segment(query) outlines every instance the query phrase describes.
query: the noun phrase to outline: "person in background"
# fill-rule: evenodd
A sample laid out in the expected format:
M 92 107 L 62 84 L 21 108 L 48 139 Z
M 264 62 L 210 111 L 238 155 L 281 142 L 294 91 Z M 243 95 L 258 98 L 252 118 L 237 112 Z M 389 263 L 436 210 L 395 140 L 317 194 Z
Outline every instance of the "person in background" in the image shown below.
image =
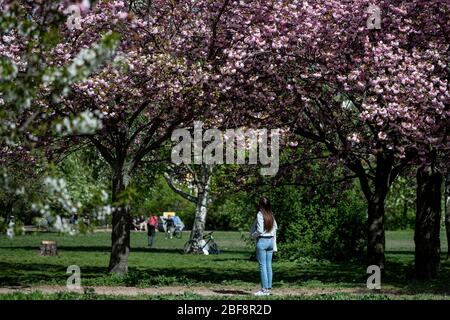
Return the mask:
M 261 290 L 254 294 L 260 296 L 271 295 L 273 275 L 272 268 L 272 264 L 273 252 L 277 250 L 276 238 L 277 224 L 275 220 L 269 200 L 262 196 L 257 207 L 258 211 L 250 232 L 252 238 L 256 240 L 256 256 L 259 263 L 260 276 L 261 280 Z
M 171 239 L 173 238 L 173 234 L 175 229 L 175 225 L 174 221 L 172 217 L 172 215 L 168 215 L 166 219 L 166 228 L 167 236 Z
M 150 215 L 147 221 L 147 225 L 148 241 L 148 246 L 151 248 L 153 245 L 155 240 L 156 234 L 156 230 L 158 222 L 158 217 L 154 215 Z
M 76 213 L 72 215 L 70 219 L 70 223 L 73 224 L 77 224 L 78 220 L 78 216 Z

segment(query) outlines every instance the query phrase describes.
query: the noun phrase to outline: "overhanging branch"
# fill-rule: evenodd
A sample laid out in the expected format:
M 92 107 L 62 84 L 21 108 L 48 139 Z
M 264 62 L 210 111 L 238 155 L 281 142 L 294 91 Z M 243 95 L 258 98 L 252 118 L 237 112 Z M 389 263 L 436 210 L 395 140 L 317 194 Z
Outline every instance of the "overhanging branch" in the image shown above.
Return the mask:
M 188 193 L 183 191 L 176 187 L 168 173 L 164 173 L 164 176 L 166 181 L 169 186 L 173 191 L 189 201 L 196 203 L 198 202 L 198 198 L 189 194 Z

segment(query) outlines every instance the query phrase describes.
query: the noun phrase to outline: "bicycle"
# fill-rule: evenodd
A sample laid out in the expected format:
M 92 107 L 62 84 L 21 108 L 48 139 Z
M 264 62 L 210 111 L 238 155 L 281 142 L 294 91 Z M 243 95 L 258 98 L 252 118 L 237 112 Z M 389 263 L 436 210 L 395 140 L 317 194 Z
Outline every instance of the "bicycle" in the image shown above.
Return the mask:
M 183 238 L 182 237 L 182 231 L 180 227 L 175 227 L 174 231 L 173 232 L 173 236 L 174 236 L 179 239 Z
M 192 239 L 190 239 L 185 243 L 184 248 L 184 252 L 187 253 L 203 254 L 204 252 L 204 248 L 208 248 L 208 253 L 211 254 L 218 254 L 221 252 L 220 251 L 217 244 L 214 240 L 214 237 L 212 236 L 213 232 L 213 231 L 206 234 L 201 238 L 205 242 L 202 246 L 201 242 L 195 239 L 199 238 L 196 236 Z

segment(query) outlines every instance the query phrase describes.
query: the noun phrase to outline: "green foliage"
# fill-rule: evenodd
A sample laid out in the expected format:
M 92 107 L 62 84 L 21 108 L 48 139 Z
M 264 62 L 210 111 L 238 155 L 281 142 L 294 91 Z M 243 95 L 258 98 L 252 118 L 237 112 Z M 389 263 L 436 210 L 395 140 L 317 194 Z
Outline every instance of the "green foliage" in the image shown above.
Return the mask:
M 172 191 L 162 175 L 158 175 L 155 179 L 154 183 L 149 183 L 149 181 L 145 184 L 141 184 L 138 190 L 138 194 L 132 206 L 134 215 L 140 215 L 147 216 L 151 214 L 161 215 L 165 212 L 169 211 L 174 212 L 180 217 L 188 229 L 192 225 L 195 213 L 195 204 L 189 201 Z
M 273 207 L 279 226 L 279 257 L 295 260 L 305 257 L 334 260 L 345 260 L 362 257 L 365 244 L 365 204 L 359 193 L 354 189 L 346 190 L 338 195 L 329 196 L 327 188 L 317 189 L 313 192 L 300 188 L 286 186 L 274 190 L 267 195 L 272 199 Z
M 302 167 L 289 171 L 291 179 L 296 178 L 301 184 L 291 184 L 274 186 L 274 179 L 270 177 L 262 177 L 255 173 L 244 175 L 240 172 L 241 168 L 229 166 L 216 171 L 215 184 L 215 203 L 212 207 L 212 212 L 219 212 L 228 217 L 230 228 L 235 228 L 248 234 L 249 229 L 256 214 L 256 205 L 262 195 L 268 197 L 272 204 L 274 214 L 279 227 L 278 234 L 279 251 L 277 256 L 282 259 L 301 261 L 312 261 L 316 259 L 337 260 L 349 260 L 362 257 L 364 253 L 366 237 L 366 203 L 358 185 L 355 181 L 343 184 L 323 183 L 319 181 L 330 181 L 337 180 L 343 175 L 342 168 L 336 168 L 332 171 L 328 171 L 318 162 L 311 161 L 306 163 L 302 162 Z M 224 189 L 221 185 L 224 180 L 239 182 L 241 184 L 233 186 L 229 184 Z M 284 162 L 294 156 L 287 152 L 281 154 Z
M 298 186 L 284 186 L 259 189 L 258 193 L 238 192 L 226 198 L 214 211 L 219 211 L 229 218 L 231 228 L 235 228 L 247 233 L 256 213 L 256 204 L 260 195 L 263 194 L 270 199 L 279 228 L 278 233 L 279 251 L 278 256 L 283 259 L 300 260 L 307 258 L 338 260 L 344 260 L 362 257 L 365 244 L 366 218 L 366 207 L 365 202 L 357 186 L 353 185 L 348 189 L 335 191 L 333 186 L 325 186 L 318 188 L 310 188 Z
M 386 200 L 386 220 L 385 225 L 387 230 L 410 230 L 414 228 L 415 224 L 415 215 L 416 183 L 414 177 L 398 177 L 393 184 Z
M 13 232 L 15 236 L 19 235 L 23 235 L 24 233 L 24 228 L 23 230 L 24 224 L 19 220 L 14 222 Z
M 70 194 L 74 202 L 80 202 L 85 207 L 89 205 L 92 201 L 92 204 L 101 202 L 101 190 L 109 190 L 110 188 L 108 179 L 106 177 L 107 171 L 109 167 L 99 157 L 93 154 L 93 150 L 86 148 L 68 155 L 62 162 L 58 163 L 56 175 L 62 178 L 66 181 Z
M 13 215 L 16 222 L 20 221 L 29 224 L 37 214 L 31 210 L 31 203 L 43 197 L 43 189 L 42 180 L 39 174 L 42 168 L 40 164 L 35 164 L 34 168 L 30 168 L 28 163 L 19 160 L 7 163 L 0 168 L 0 216 L 6 221 Z M 0 226 L 0 234 L 2 231 Z
M 6 233 L 8 227 L 6 221 L 6 219 L 5 218 L 0 216 L 0 234 L 2 233 Z
M 177 276 L 157 275 L 141 270 L 133 270 L 126 274 L 124 278 L 124 282 L 127 286 L 140 287 L 158 286 L 179 285 L 184 285 L 188 286 L 193 284 L 194 282 L 188 278 L 184 276 Z
M 78 215 L 81 219 L 84 215 L 90 219 L 90 225 L 88 226 L 79 219 L 78 225 L 80 233 L 90 232 L 95 225 L 102 224 L 110 220 L 108 215 L 106 221 L 97 221 L 95 216 L 98 207 L 104 205 L 109 197 L 110 183 L 106 178 L 106 174 L 109 167 L 88 147 L 67 155 L 54 170 L 54 175 L 65 180 L 67 184 L 67 189 L 72 202 L 78 205 Z M 68 216 L 57 199 L 49 198 L 48 200 L 53 210 L 58 214 L 62 216 Z
M 78 229 L 81 234 L 87 234 L 88 232 L 92 232 L 93 230 L 91 226 L 87 225 L 81 220 L 78 223 Z
M 211 204 L 208 214 L 207 224 L 210 229 L 235 230 L 248 231 L 255 213 L 255 207 L 254 202 L 250 201 L 245 192 L 237 192 L 221 201 L 216 201 Z
M 132 200 L 136 198 L 137 194 L 137 192 L 135 188 L 131 187 L 127 187 L 126 189 L 121 192 L 117 195 L 117 199 L 115 203 L 112 205 L 117 206 L 122 206 L 131 204 Z

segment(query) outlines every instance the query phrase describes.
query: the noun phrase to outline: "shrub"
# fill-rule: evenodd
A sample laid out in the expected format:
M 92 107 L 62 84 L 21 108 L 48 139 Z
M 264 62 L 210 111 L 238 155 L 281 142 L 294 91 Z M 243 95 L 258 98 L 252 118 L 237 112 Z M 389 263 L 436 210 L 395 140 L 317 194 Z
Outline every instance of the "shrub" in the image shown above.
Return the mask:
M 0 234 L 2 233 L 6 233 L 8 227 L 7 226 L 6 219 L 2 217 L 0 217 Z
M 281 186 L 264 190 L 259 190 L 252 194 L 241 192 L 236 193 L 226 199 L 218 209 L 228 215 L 232 226 L 247 234 L 256 212 L 255 205 L 261 193 L 270 199 L 279 229 L 278 234 L 279 258 L 293 260 L 311 259 L 328 260 L 346 260 L 362 258 L 364 254 L 366 223 L 366 205 L 357 185 L 351 185 L 345 189 L 334 186 L 315 188 L 310 188 L 299 186 Z
M 365 204 L 359 193 L 352 189 L 330 196 L 322 194 L 328 190 L 316 190 L 312 193 L 300 188 L 284 187 L 270 195 L 273 203 L 273 209 L 276 215 L 279 226 L 279 257 L 294 260 L 306 257 L 331 260 L 345 260 L 363 257 L 365 245 L 366 213 Z
M 393 184 L 386 200 L 386 209 L 385 224 L 386 230 L 413 230 L 415 226 L 415 218 L 416 182 L 414 177 L 405 176 L 407 177 L 398 177 Z

